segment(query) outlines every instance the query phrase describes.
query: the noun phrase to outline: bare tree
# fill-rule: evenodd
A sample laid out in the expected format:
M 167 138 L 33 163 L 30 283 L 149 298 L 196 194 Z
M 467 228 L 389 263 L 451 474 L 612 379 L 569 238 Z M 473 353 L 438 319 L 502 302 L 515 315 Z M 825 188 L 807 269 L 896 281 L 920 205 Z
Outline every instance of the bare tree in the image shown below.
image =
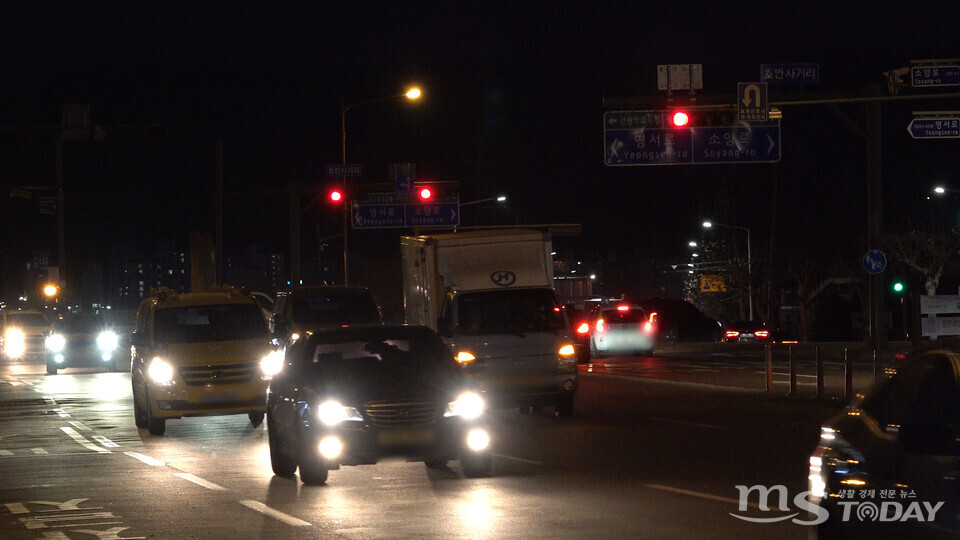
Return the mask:
M 960 230 L 957 226 L 949 229 L 929 226 L 927 227 L 916 227 L 906 234 L 888 235 L 885 241 L 886 245 L 894 259 L 917 272 L 924 280 L 924 288 L 927 295 L 935 295 L 941 278 L 946 267 L 957 254 L 960 249 Z

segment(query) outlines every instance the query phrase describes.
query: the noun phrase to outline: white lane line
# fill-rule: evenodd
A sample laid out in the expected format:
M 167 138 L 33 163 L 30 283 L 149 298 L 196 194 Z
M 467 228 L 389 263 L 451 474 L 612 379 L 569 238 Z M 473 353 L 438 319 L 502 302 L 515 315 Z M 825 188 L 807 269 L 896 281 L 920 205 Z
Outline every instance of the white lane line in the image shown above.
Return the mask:
M 119 448 L 120 445 L 101 435 L 94 435 L 91 437 L 104 447 L 107 448 Z
M 148 456 L 135 452 L 125 452 L 125 454 L 138 460 L 148 465 L 155 466 L 165 466 L 166 463 Z
M 543 462 L 536 461 L 528 459 L 512 456 L 499 454 L 495 453 L 491 453 L 492 456 L 502 459 L 510 460 L 534 465 L 538 466 L 542 466 Z
M 91 431 L 91 428 L 79 421 L 70 421 L 67 423 L 69 423 L 78 429 L 82 431 Z
M 654 417 L 648 417 L 649 420 L 670 423 L 685 425 L 690 426 L 701 427 L 713 429 L 724 430 L 728 429 L 726 427 L 708 424 L 695 423 L 664 418 Z
M 32 448 L 31 451 L 36 455 L 48 455 L 49 453 L 45 449 L 41 448 Z
M 737 499 L 729 498 L 710 494 L 678 488 L 656 484 L 646 484 L 645 487 L 681 494 L 699 498 L 739 505 L 742 503 Z M 759 508 L 756 503 L 747 503 L 749 507 Z
M 7 450 L 0 450 L 0 456 L 12 456 L 15 454 L 11 451 Z
M 110 451 L 95 445 L 90 441 L 78 433 L 71 427 L 62 426 L 59 428 L 74 440 L 74 441 L 88 449 L 100 453 L 110 453 Z
M 211 490 L 226 490 L 226 488 L 205 480 L 192 474 L 188 473 L 184 473 L 175 473 L 175 476 L 191 482 Z
M 257 501 L 251 500 L 243 500 L 239 503 L 251 509 L 264 514 L 277 520 L 293 526 L 312 526 L 312 524 L 271 508 Z
M 63 418 L 67 418 L 70 417 L 69 413 L 65 412 L 63 409 L 59 408 L 55 409 L 52 410 L 57 413 L 59 417 Z

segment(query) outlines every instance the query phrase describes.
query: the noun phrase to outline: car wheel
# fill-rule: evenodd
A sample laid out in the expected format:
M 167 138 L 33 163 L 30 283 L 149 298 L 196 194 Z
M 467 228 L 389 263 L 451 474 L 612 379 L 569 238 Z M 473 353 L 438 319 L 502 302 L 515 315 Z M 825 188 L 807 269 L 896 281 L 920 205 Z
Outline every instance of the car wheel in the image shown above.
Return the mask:
M 304 484 L 313 485 L 322 485 L 327 481 L 328 475 L 328 470 L 324 459 L 319 455 L 318 451 L 315 449 L 311 451 L 301 451 L 299 462 L 300 479 Z
M 47 364 L 46 369 L 46 373 L 49 375 L 56 375 L 58 371 L 58 370 L 57 366 L 51 364 Z
M 433 458 L 429 458 L 424 460 L 426 467 L 432 469 L 441 469 L 446 468 L 449 462 L 448 458 L 438 457 Z
M 492 468 L 492 455 L 485 451 L 484 453 L 476 454 L 460 458 L 460 463 L 464 476 L 470 478 L 474 478 L 490 476 Z
M 257 427 L 261 425 L 264 419 L 265 413 L 263 412 L 249 412 L 248 417 L 250 422 L 253 427 Z
M 565 394 L 560 397 L 555 405 L 555 413 L 558 418 L 568 418 L 573 416 L 574 406 L 574 394 Z
M 152 408 L 150 405 L 149 392 L 148 387 L 145 387 L 146 414 L 147 422 L 147 428 L 150 434 L 158 436 L 162 436 L 165 431 L 165 419 L 153 417 Z
M 148 421 L 146 413 L 140 405 L 139 405 L 135 389 L 133 391 L 134 417 L 136 428 L 148 428 Z
M 277 475 L 287 477 L 292 476 L 297 468 L 296 457 L 284 451 L 284 445 L 275 422 L 269 412 L 267 415 L 267 424 L 268 438 L 271 462 L 273 472 Z

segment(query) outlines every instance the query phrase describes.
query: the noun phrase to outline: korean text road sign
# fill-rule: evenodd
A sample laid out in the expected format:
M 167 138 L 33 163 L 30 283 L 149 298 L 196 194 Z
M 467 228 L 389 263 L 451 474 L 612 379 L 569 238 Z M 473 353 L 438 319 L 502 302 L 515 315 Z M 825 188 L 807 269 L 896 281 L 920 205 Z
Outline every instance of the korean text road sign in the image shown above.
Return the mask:
M 797 63 L 791 64 L 761 64 L 761 82 L 784 83 L 819 83 L 820 69 L 819 64 L 815 63 Z
M 737 98 L 738 120 L 746 122 L 760 122 L 768 120 L 767 83 L 758 83 L 740 82 L 738 86 Z
M 952 117 L 913 118 L 907 127 L 908 131 L 914 139 L 931 139 L 954 138 L 960 138 L 960 116 Z

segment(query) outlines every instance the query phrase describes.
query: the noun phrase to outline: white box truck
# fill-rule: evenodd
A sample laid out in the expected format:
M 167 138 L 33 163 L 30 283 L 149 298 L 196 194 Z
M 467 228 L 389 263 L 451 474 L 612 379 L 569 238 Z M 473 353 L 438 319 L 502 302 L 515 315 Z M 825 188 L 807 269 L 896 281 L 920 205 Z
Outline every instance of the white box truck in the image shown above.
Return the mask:
M 431 327 L 441 335 L 468 376 L 484 394 L 491 406 L 496 408 L 554 406 L 559 416 L 571 415 L 578 381 L 576 357 L 563 311 L 553 290 L 553 266 L 549 233 L 534 230 L 504 229 L 401 237 L 401 258 L 405 323 Z

